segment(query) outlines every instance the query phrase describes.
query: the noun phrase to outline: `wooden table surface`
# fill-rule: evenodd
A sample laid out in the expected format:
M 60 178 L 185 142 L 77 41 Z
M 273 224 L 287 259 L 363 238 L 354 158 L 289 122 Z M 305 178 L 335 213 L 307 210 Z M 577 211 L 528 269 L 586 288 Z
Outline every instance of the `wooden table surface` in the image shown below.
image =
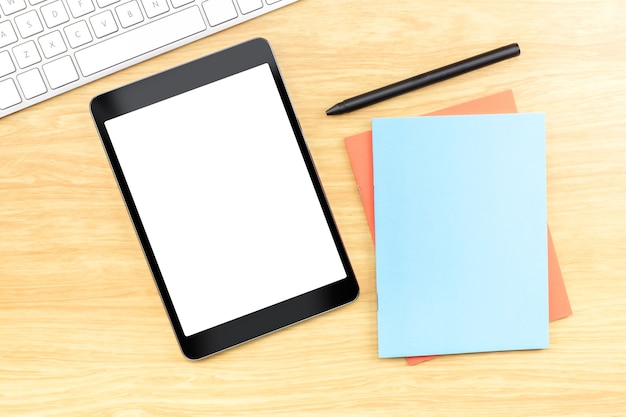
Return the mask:
M 352 0 L 302 0 L 282 9 L 148 61 L 0 120 L 0 415 L 15 416 L 240 416 L 344 416 L 626 416 L 626 30 L 626 3 L 619 0 L 486 1 Z M 87 109 L 89 100 L 99 93 L 260 35 L 272 44 L 360 284 L 362 293 L 354 304 L 201 361 L 189 362 L 181 355 Z M 547 122 L 547 172 L 549 221 L 574 315 L 550 324 L 551 346 L 548 350 L 447 356 L 411 367 L 402 359 L 377 359 L 375 271 L 374 250 L 342 138 L 369 129 L 372 117 L 418 115 L 506 89 L 513 89 L 520 112 L 546 112 Z M 341 99 L 513 42 L 521 44 L 521 56 L 344 116 L 327 117 L 324 110 Z

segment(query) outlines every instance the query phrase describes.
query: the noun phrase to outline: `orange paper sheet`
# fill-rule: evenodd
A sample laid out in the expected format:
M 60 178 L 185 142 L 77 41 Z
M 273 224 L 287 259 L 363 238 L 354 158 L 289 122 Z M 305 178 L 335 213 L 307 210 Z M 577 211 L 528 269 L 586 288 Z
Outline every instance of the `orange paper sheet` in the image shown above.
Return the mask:
M 373 178 L 372 149 L 372 131 L 367 131 L 344 139 L 352 167 L 359 190 L 367 219 L 373 239 L 375 239 Z M 549 309 L 549 317 L 550 321 L 563 318 L 572 314 L 571 308 L 551 234 L 548 227 L 548 253 Z M 517 107 L 511 90 L 502 92 L 427 114 L 430 116 L 437 115 L 457 115 L 517 113 Z M 408 363 L 412 365 L 432 359 L 437 356 L 407 357 Z

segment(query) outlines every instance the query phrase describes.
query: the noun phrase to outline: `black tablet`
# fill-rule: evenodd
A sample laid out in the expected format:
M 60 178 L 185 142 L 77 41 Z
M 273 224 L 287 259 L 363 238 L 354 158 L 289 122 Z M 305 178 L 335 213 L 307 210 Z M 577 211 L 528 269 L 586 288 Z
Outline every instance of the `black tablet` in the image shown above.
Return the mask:
M 189 358 L 198 359 L 346 304 L 358 296 L 358 285 L 271 49 L 266 40 L 255 39 L 95 97 L 91 104 L 91 111 L 118 184 L 183 353 Z

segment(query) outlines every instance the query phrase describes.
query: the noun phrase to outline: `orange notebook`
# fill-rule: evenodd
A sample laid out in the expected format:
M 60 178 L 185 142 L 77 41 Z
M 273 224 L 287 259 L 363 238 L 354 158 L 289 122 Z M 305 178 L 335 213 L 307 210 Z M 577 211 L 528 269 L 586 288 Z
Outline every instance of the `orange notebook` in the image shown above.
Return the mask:
M 372 132 L 369 131 L 345 138 L 345 143 L 359 190 L 367 219 L 373 239 L 375 239 L 373 178 L 372 149 Z M 549 309 L 549 321 L 560 319 L 571 315 L 572 311 L 549 228 L 548 229 L 548 253 Z M 517 113 L 516 104 L 511 90 L 506 91 L 427 114 L 431 115 L 456 115 Z M 436 357 L 437 356 L 407 357 L 408 364 L 417 364 Z

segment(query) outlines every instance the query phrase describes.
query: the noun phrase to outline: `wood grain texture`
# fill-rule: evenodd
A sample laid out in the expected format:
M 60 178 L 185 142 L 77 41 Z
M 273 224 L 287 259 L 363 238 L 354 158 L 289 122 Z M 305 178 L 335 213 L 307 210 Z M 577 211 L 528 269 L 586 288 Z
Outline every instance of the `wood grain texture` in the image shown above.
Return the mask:
M 133 67 L 0 120 L 0 415 L 15 416 L 396 416 L 626 416 L 626 40 L 626 2 L 615 0 L 425 1 L 399 0 L 389 3 L 376 0 L 301 0 L 293 5 Z M 87 109 L 90 98 L 99 93 L 259 35 L 271 41 L 361 286 L 361 297 L 351 305 L 202 361 L 189 362 L 180 354 Z M 401 359 L 377 359 L 374 251 L 342 138 L 370 128 L 371 117 L 418 115 L 512 87 L 521 112 L 546 112 L 549 222 L 575 315 L 551 324 L 551 348 L 541 351 L 445 356 L 411 368 Z M 328 118 L 323 111 L 339 100 L 511 42 L 520 43 L 522 56 L 349 114 Z

